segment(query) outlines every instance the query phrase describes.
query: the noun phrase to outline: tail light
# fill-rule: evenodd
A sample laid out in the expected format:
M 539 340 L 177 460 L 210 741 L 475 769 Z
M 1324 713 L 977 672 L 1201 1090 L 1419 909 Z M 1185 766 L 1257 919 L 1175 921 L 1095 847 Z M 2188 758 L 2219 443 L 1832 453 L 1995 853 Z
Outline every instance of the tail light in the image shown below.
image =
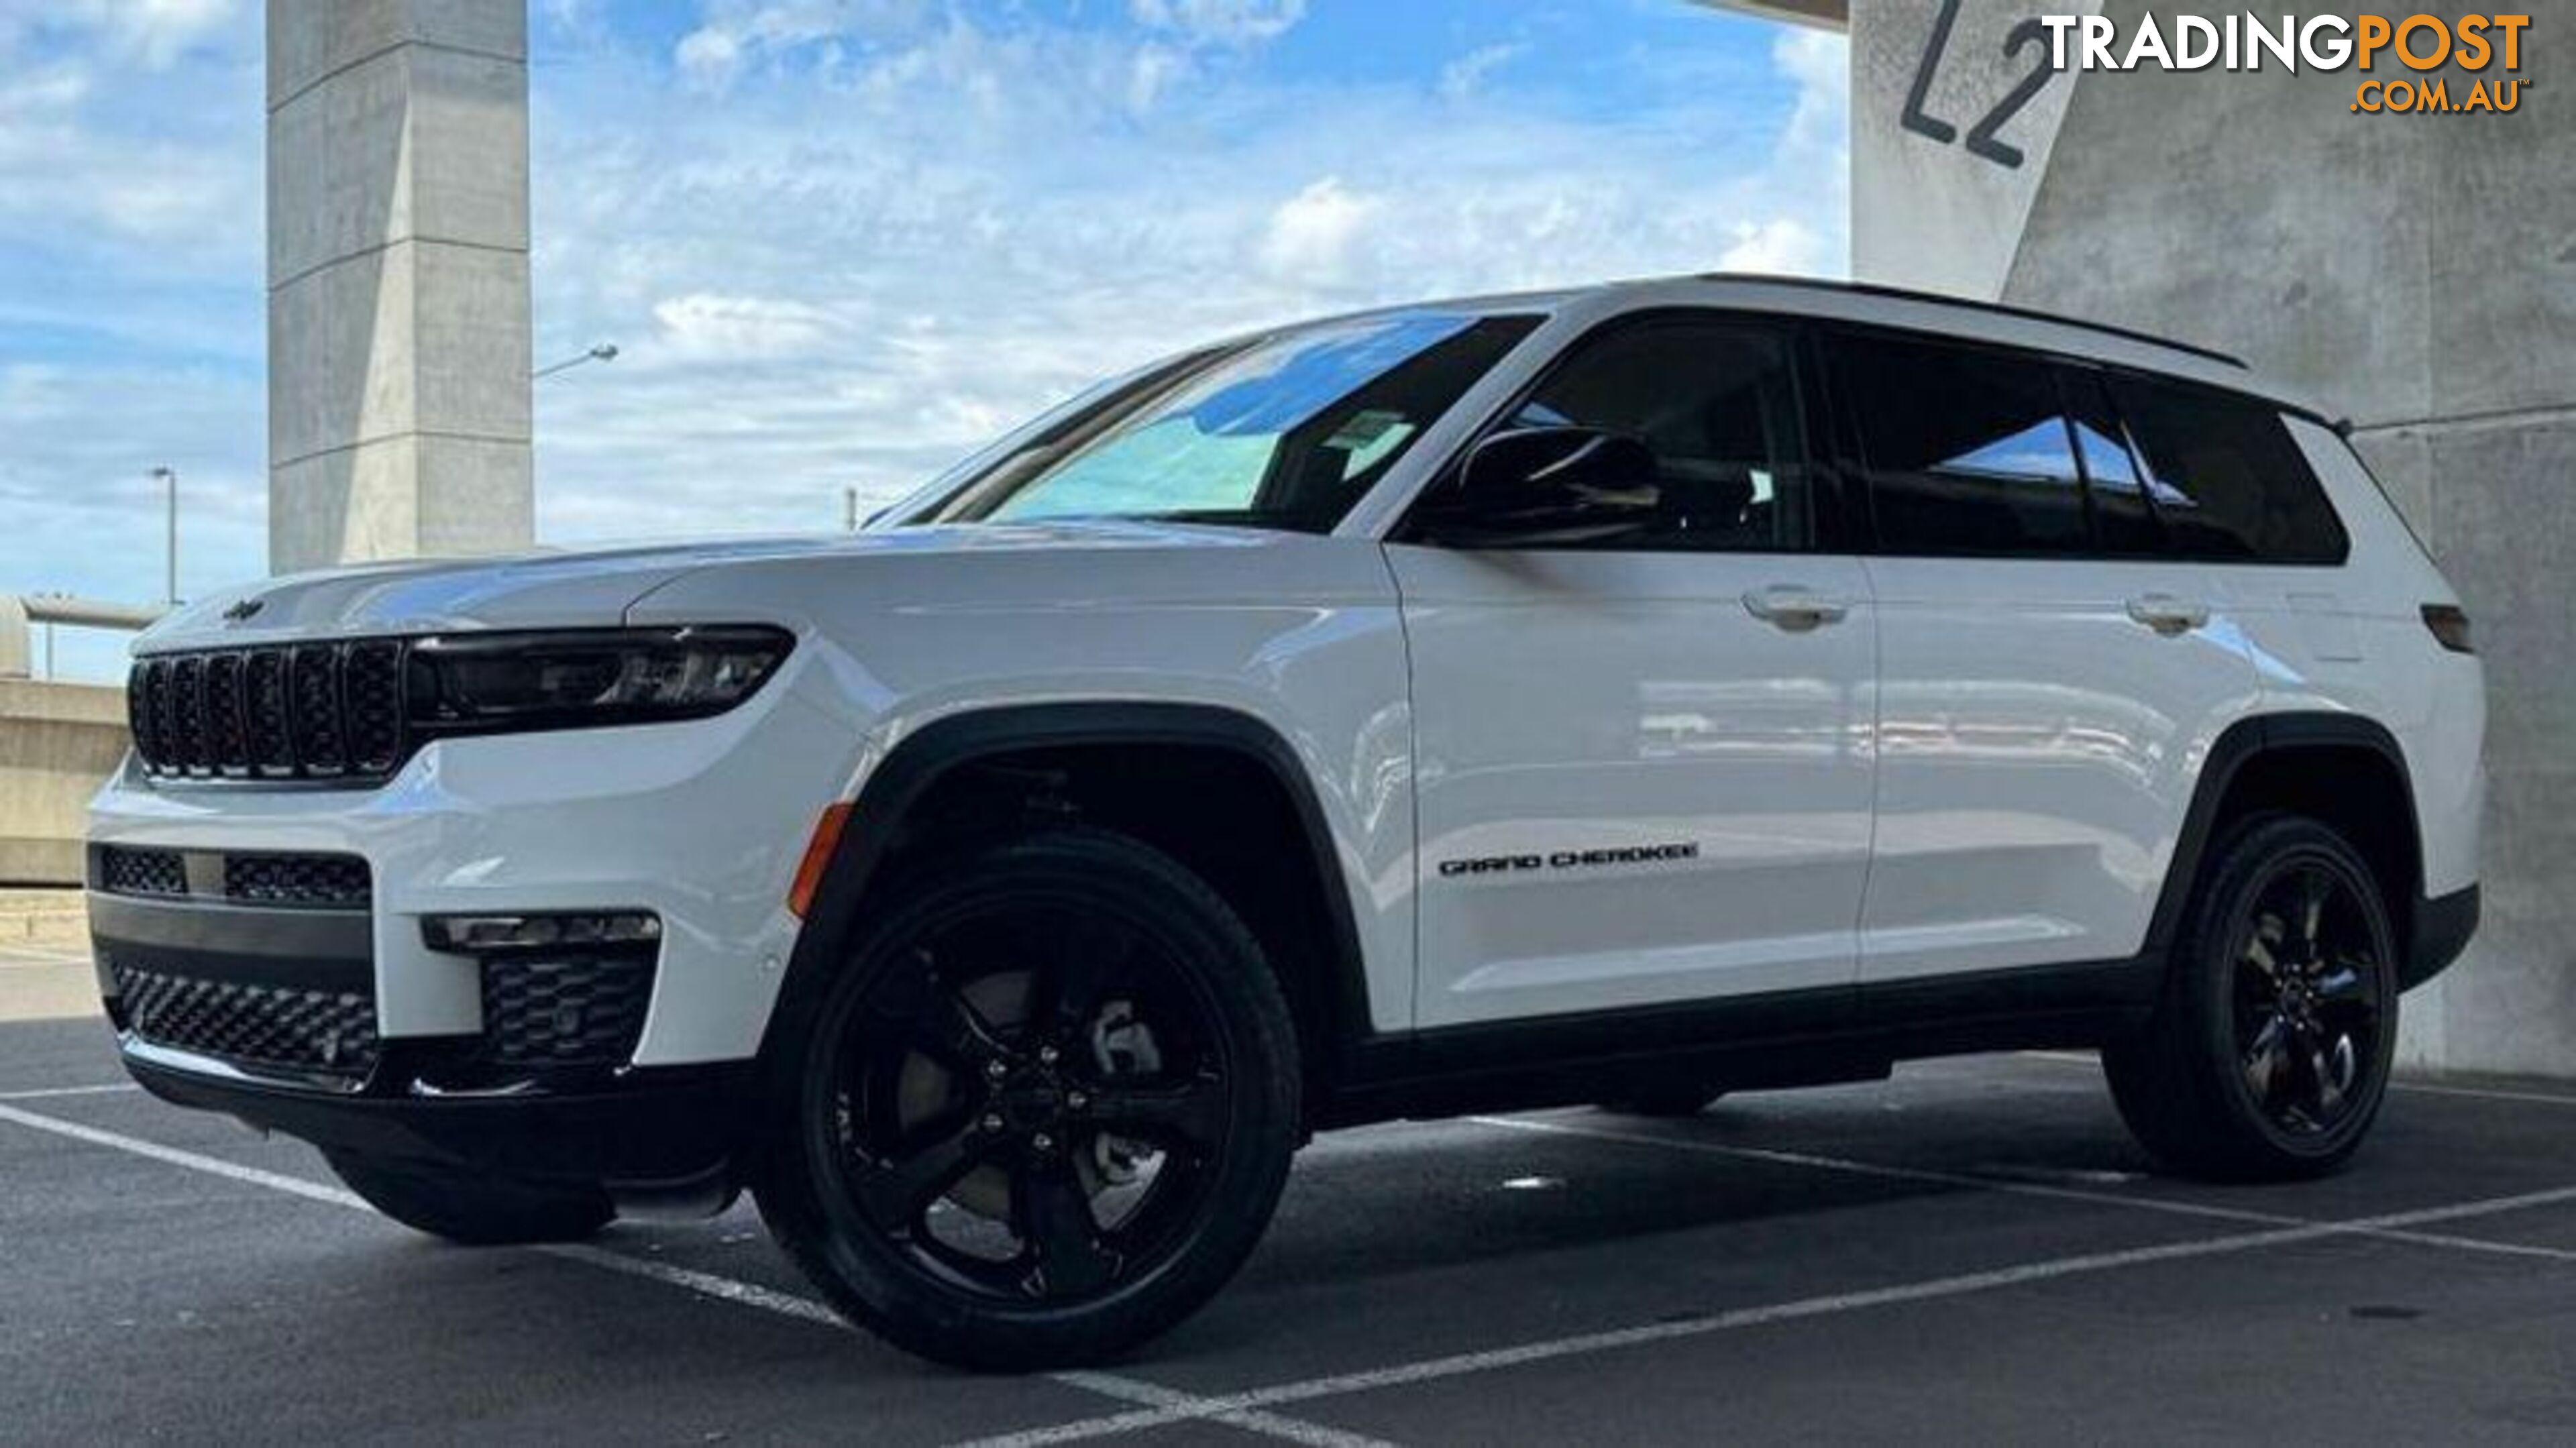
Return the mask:
M 2464 610 L 2456 606 L 2427 604 L 2420 610 L 2426 626 L 2444 649 L 2458 654 L 2474 654 L 2471 620 Z

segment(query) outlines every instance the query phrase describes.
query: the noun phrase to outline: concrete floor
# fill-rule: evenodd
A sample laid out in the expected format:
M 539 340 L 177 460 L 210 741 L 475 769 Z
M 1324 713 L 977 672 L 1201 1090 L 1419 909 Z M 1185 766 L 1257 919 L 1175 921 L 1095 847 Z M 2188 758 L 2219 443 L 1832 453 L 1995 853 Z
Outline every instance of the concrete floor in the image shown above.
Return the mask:
M 160 1105 L 122 1085 L 102 1025 L 91 1019 L 0 1024 L 0 1441 L 49 1442 L 138 1438 L 734 1442 L 840 1437 L 878 1443 L 1281 1440 L 1321 1445 L 1820 1440 L 2175 1442 L 2569 1441 L 2576 1433 L 2576 1093 L 2519 1083 L 2409 1083 L 2356 1170 L 2310 1187 L 2221 1190 L 2152 1176 L 2081 1058 L 2016 1057 L 1914 1066 L 1884 1085 L 1740 1098 L 1688 1123 L 1642 1123 L 1584 1111 L 1374 1129 L 1324 1139 L 1302 1158 L 1276 1225 L 1244 1276 L 1201 1316 L 1110 1375 L 972 1379 L 919 1365 L 827 1320 L 744 1209 L 708 1225 L 616 1227 L 592 1248 L 474 1252 L 443 1247 L 379 1219 L 337 1191 L 311 1150 Z

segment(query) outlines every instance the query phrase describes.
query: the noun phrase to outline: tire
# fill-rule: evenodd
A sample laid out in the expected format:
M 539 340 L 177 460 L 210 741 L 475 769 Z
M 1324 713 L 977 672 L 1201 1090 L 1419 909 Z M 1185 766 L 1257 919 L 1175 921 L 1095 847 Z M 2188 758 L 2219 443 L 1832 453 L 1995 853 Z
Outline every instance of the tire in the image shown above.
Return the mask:
M 1695 1117 L 1724 1097 L 1727 1092 L 1694 1086 L 1670 1086 L 1632 1092 L 1598 1103 L 1597 1109 L 1608 1113 L 1655 1119 L 1679 1119 Z
M 590 1238 L 615 1218 L 614 1206 L 603 1190 L 592 1188 L 461 1179 L 418 1168 L 336 1153 L 326 1158 L 343 1183 L 383 1214 L 414 1229 L 465 1246 L 498 1246 L 579 1241 Z
M 2384 1101 L 2397 1028 L 2396 939 L 2375 875 L 2360 854 L 2334 830 L 2304 816 L 2268 815 L 2246 819 L 2227 834 L 2208 858 L 2177 935 L 2165 995 L 2143 1031 L 2105 1047 L 2103 1064 L 2117 1107 L 2134 1134 L 2156 1157 L 2187 1173 L 2225 1181 L 2297 1180 L 2323 1175 L 2343 1166 L 2360 1146 Z
M 756 1197 L 773 1236 L 842 1314 L 916 1356 L 971 1370 L 1024 1372 L 1092 1364 L 1118 1357 L 1194 1312 L 1234 1275 L 1268 1226 L 1299 1137 L 1299 1052 L 1290 1011 L 1255 939 L 1210 887 L 1170 858 L 1128 837 L 1093 829 L 1060 829 L 952 856 L 888 885 L 839 955 L 841 966 L 773 1044 Z

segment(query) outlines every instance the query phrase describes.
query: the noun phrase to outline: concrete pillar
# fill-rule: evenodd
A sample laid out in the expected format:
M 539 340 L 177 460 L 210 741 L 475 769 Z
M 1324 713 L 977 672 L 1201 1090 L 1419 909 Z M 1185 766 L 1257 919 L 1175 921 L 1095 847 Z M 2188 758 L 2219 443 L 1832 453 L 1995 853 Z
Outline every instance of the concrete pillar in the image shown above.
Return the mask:
M 2351 110 L 2358 82 L 2408 72 L 2056 74 L 1997 134 L 2023 157 L 2017 167 L 1968 149 L 1964 133 L 2006 100 L 2035 58 L 2003 51 L 2020 21 L 2079 8 L 2062 0 L 1978 0 L 1964 7 L 1912 123 L 1906 107 L 1933 41 L 1940 0 L 1854 0 L 1854 254 L 1865 279 L 1959 291 L 2161 332 L 2233 351 L 2357 419 L 2359 445 L 2467 600 L 2489 670 L 2492 794 L 2486 822 L 2486 921 L 2468 959 L 2408 1003 L 2401 1051 L 2412 1064 L 2470 1070 L 2576 1074 L 2576 933 L 2568 930 L 2576 831 L 2576 676 L 2563 662 L 2569 623 L 2576 618 L 2576 386 L 2576 191 L 2564 183 L 2576 111 L 2547 84 L 2565 47 L 2545 25 L 2525 31 L 2522 79 L 2535 81 L 2515 115 L 2362 115 Z M 2099 6 L 2128 36 L 2147 0 L 2111 0 Z M 2168 33 L 2175 13 L 2226 14 L 2240 5 L 2156 3 Z M 1961 134 L 1945 142 L 1920 125 L 1922 109 Z M 2455 1 L 2412 7 L 2456 19 L 2473 7 Z
M 268 250 L 270 352 L 271 569 L 281 572 L 370 559 L 481 553 L 524 547 L 532 541 L 529 243 L 525 0 L 267 0 Z

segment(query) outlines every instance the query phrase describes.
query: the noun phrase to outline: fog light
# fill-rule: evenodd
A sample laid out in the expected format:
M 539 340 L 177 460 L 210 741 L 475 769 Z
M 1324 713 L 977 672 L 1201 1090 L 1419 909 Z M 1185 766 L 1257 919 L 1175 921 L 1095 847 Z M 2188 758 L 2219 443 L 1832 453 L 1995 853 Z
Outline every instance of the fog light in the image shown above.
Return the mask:
M 616 912 L 610 913 L 450 916 L 428 917 L 423 922 L 424 938 L 430 949 L 448 953 L 471 954 L 590 945 L 630 945 L 657 941 L 662 933 L 658 917 L 648 912 Z

